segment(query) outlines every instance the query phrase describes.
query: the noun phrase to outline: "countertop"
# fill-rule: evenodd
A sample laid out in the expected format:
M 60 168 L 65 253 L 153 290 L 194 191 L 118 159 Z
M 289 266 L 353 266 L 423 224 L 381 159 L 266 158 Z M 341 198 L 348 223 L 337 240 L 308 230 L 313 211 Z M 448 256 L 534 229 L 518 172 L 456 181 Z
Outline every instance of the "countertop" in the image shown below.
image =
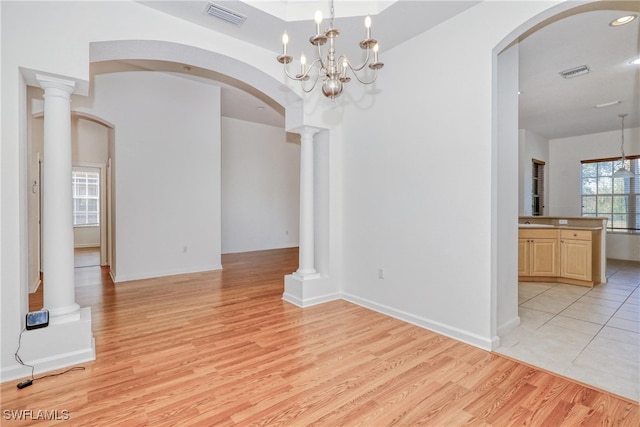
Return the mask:
M 597 230 L 602 230 L 602 227 L 591 227 L 577 226 L 561 225 L 537 224 L 525 224 L 522 223 L 518 224 L 520 229 L 565 229 L 588 230 L 592 231 Z

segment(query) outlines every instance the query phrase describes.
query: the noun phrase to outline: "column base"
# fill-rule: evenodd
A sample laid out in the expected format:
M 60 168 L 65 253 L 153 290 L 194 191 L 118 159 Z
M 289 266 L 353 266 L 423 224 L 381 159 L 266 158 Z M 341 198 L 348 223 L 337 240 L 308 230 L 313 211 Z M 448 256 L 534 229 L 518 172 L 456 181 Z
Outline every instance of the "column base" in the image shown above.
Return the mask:
M 74 304 L 67 306 L 59 308 L 52 309 L 48 309 L 50 314 L 51 318 L 62 318 L 68 315 L 75 315 L 79 313 L 80 308 L 79 304 L 75 303 Z
M 296 272 L 285 276 L 285 288 L 282 299 L 300 307 L 306 307 L 319 304 L 330 301 L 340 299 L 340 294 L 334 290 L 331 282 L 328 277 L 325 277 L 318 273 L 310 275 L 302 275 Z
M 92 334 L 91 307 L 85 307 L 72 314 L 51 319 L 49 326 L 39 329 L 23 331 L 19 354 L 24 363 L 35 366 L 35 376 L 45 372 L 66 367 L 88 361 L 95 360 L 95 341 Z M 22 367 L 23 376 L 30 375 L 31 369 Z

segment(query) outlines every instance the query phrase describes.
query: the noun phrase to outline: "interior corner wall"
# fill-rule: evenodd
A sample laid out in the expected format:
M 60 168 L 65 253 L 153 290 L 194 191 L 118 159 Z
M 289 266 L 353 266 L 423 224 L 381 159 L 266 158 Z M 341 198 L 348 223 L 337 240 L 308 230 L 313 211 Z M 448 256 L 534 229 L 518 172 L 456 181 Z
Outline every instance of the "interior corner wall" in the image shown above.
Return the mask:
M 220 95 L 219 87 L 163 73 L 136 71 L 99 75 L 94 78 L 94 92 L 91 99 L 77 99 L 84 111 L 114 124 L 116 173 L 115 177 L 115 260 L 118 267 L 114 277 L 115 282 L 217 269 L 221 268 Z
M 299 224 L 299 178 L 300 146 L 298 142 L 287 141 L 285 129 L 261 124 L 223 117 L 221 122 L 222 128 L 221 138 L 222 156 L 221 164 L 222 196 L 221 202 L 222 216 L 222 253 L 230 253 L 292 247 L 298 246 Z

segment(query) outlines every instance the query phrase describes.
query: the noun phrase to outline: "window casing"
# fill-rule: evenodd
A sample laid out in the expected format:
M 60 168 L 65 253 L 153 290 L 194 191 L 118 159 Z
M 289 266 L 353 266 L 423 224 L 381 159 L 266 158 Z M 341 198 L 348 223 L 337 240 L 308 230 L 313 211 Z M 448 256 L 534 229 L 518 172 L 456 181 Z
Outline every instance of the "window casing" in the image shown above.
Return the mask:
M 608 219 L 607 230 L 625 232 L 640 232 L 640 156 L 631 156 L 626 158 L 625 167 L 633 173 L 633 177 L 627 178 L 613 178 L 613 173 L 621 167 L 621 158 L 586 160 L 581 162 L 581 200 L 582 204 L 581 213 L 583 217 L 604 217 Z
M 100 190 L 99 185 L 100 177 L 99 172 L 95 172 L 84 169 L 74 169 L 72 172 L 73 212 L 73 226 L 82 226 L 99 225 L 99 200 Z

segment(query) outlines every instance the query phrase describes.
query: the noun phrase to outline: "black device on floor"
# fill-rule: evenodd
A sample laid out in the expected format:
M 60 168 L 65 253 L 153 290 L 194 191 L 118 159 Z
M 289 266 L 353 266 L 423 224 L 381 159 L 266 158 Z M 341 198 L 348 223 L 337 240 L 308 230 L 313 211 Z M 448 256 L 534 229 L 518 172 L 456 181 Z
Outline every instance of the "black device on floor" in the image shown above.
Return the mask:
M 39 311 L 28 312 L 26 316 L 26 329 L 29 330 L 41 328 L 48 326 L 49 322 L 49 313 L 47 309 L 37 310 Z

